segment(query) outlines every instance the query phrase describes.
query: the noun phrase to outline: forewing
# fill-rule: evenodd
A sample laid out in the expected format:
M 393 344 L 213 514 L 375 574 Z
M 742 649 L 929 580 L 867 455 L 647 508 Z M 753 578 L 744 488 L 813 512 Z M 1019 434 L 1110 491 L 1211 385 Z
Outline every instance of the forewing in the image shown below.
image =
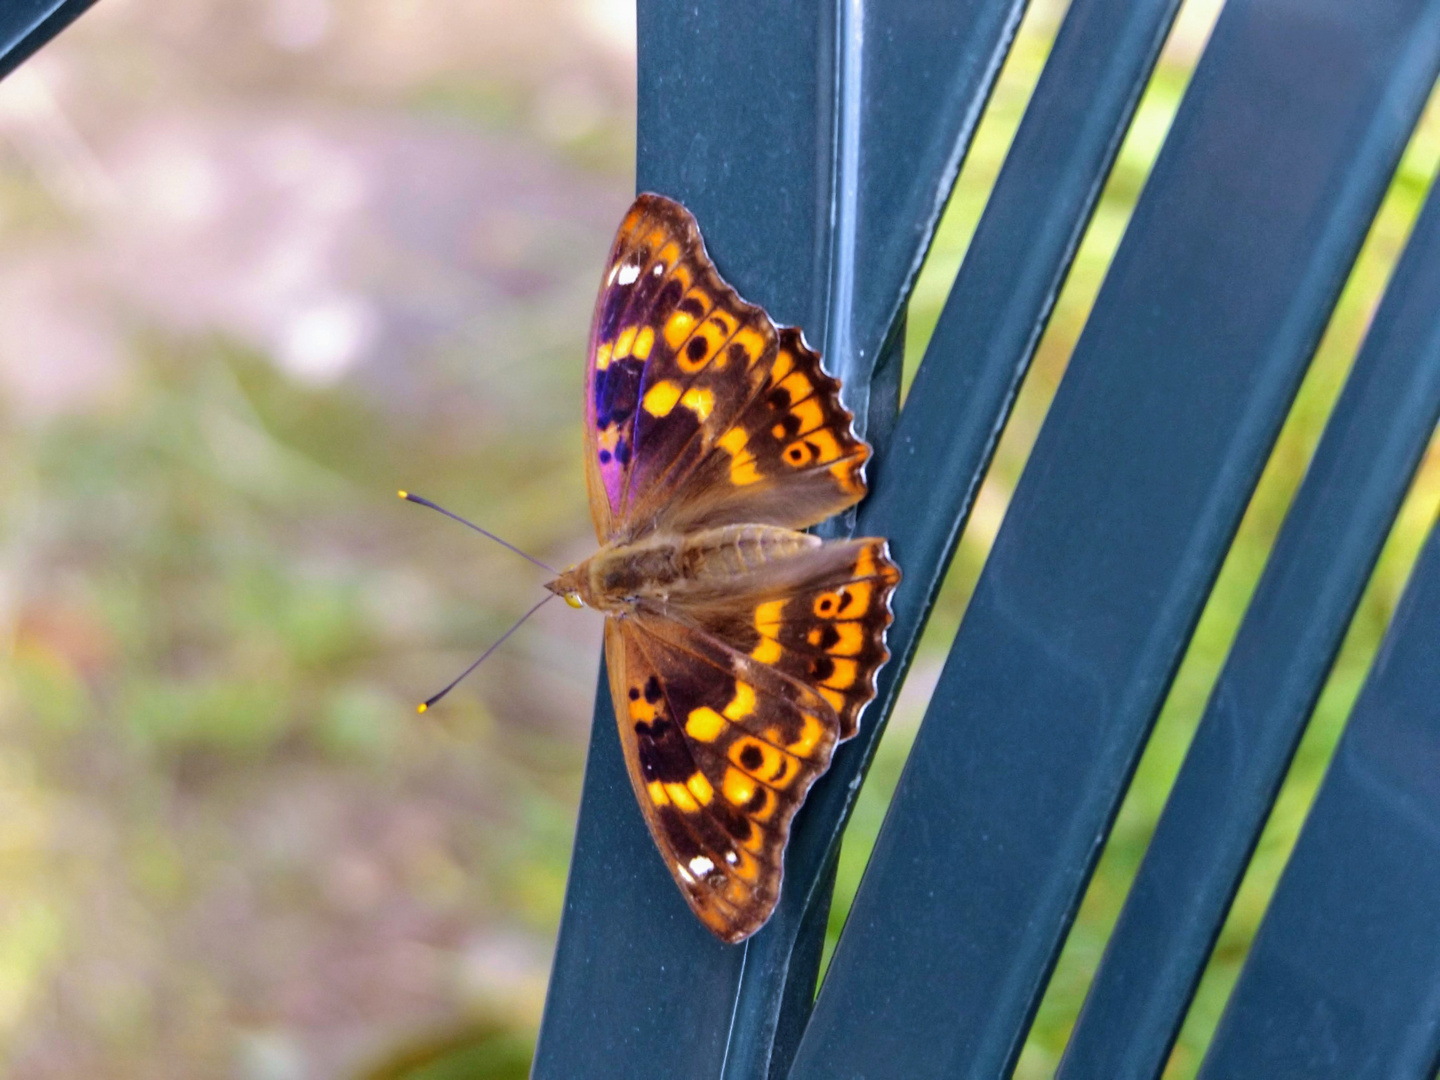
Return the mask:
M 706 251 L 694 218 L 682 205 L 661 196 L 646 193 L 638 198 L 621 226 L 608 259 L 592 325 L 586 391 L 586 466 L 592 511 L 600 540 L 632 539 L 659 526 L 681 528 L 751 521 L 805 528 L 856 502 L 865 492 L 863 469 L 870 448 L 853 434 L 850 414 L 839 404 L 839 383 L 825 373 L 796 328 L 777 329 L 762 309 L 743 300 L 719 275 Z
M 636 518 L 632 509 L 638 503 L 654 504 L 648 497 L 660 477 L 679 473 L 672 467 L 694 449 L 691 443 L 702 427 L 726 427 L 755 396 L 775 356 L 776 330 L 760 308 L 744 302 L 719 276 L 706 253 L 695 220 L 683 206 L 659 195 L 641 194 L 624 219 L 610 252 L 592 324 L 586 390 L 586 469 L 593 515 L 600 540 L 639 535 L 654 523 Z
M 775 351 L 755 365 L 764 369 L 753 394 L 739 412 L 701 424 L 683 453 L 674 457 L 665 474 L 647 486 L 629 511 L 635 521 L 655 521 L 662 527 L 681 530 L 741 523 L 773 524 L 799 529 L 813 525 L 857 502 L 865 493 L 864 467 L 871 449 L 853 433 L 852 416 L 839 401 L 840 383 L 824 371 L 818 354 L 806 345 L 798 328 L 779 328 Z M 641 458 L 650 458 L 643 428 L 648 417 L 642 406 Z M 713 373 L 702 371 L 697 378 L 703 380 Z

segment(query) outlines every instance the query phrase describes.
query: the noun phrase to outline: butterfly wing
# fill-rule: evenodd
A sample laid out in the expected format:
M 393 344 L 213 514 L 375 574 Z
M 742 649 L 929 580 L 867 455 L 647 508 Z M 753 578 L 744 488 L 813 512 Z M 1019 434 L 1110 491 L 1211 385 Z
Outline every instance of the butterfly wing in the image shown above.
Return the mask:
M 721 359 L 730 377 L 688 397 L 677 379 L 704 366 L 697 353 L 708 332 L 703 325 L 713 315 L 729 327 L 726 358 L 744 349 L 754 361 L 774 352 L 774 328 L 759 308 L 744 303 L 720 278 L 706 254 L 695 220 L 681 205 L 659 195 L 639 195 L 619 228 L 608 259 L 592 322 L 586 388 L 586 468 L 591 507 L 599 539 L 603 542 L 623 533 L 633 535 L 627 499 L 643 461 L 647 477 L 661 457 L 677 453 L 674 423 L 696 415 L 696 408 L 721 420 L 735 415 L 752 396 L 763 369 L 748 375 L 749 359 L 744 366 Z M 654 418 L 671 387 L 677 387 L 669 425 L 646 424 L 649 448 L 640 451 L 637 417 L 645 404 Z
M 613 244 L 592 323 L 586 391 L 586 469 L 592 512 L 600 540 L 632 539 L 657 527 L 684 528 L 740 522 L 772 523 L 802 529 L 856 502 L 864 493 L 863 467 L 870 448 L 851 431 L 851 416 L 838 402 L 839 383 L 826 374 L 796 328 L 777 329 L 762 309 L 746 302 L 720 277 L 706 251 L 693 216 L 681 205 L 659 195 L 643 194 L 634 203 Z
M 648 826 L 670 872 L 696 915 L 721 939 L 733 943 L 748 937 L 768 919 L 778 898 L 789 826 L 814 781 L 828 767 L 836 742 L 855 734 L 861 709 L 874 697 L 874 674 L 887 657 L 883 638 L 890 621 L 889 597 L 900 575 L 878 539 L 813 548 L 794 557 L 788 582 L 771 573 L 748 583 L 742 576 L 731 599 L 698 607 L 639 606 L 633 615 L 607 620 L 606 651 L 621 738 L 631 779 Z

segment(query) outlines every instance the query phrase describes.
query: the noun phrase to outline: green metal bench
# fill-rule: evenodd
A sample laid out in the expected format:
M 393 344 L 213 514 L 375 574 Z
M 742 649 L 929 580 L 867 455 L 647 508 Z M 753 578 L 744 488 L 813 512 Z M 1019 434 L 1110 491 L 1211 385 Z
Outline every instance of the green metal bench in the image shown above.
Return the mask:
M 638 187 L 678 197 L 698 215 L 717 263 L 739 290 L 821 343 L 878 453 L 855 529 L 888 537 L 904 572 L 879 699 L 796 820 L 777 916 L 743 947 L 721 946 L 689 914 L 655 856 L 625 778 L 603 675 L 567 895 L 535 1077 L 997 1078 L 1011 1072 L 1128 781 L 1274 439 L 1440 65 L 1440 3 L 1415 0 L 1232 0 L 1221 14 L 1054 401 L 955 641 L 823 985 L 814 993 L 838 845 L 859 786 L 1036 341 L 1174 15 L 1174 0 L 1074 0 L 906 400 L 896 416 L 906 298 L 1023 6 L 1014 0 L 800 5 L 640 2 Z M 1440 409 L 1440 208 L 1427 208 L 1283 530 L 1090 993 L 1059 1074 L 1065 1078 L 1159 1076 L 1277 787 Z M 1209 1052 L 1204 1076 L 1432 1077 L 1440 1054 L 1440 732 L 1440 543 L 1430 542 Z

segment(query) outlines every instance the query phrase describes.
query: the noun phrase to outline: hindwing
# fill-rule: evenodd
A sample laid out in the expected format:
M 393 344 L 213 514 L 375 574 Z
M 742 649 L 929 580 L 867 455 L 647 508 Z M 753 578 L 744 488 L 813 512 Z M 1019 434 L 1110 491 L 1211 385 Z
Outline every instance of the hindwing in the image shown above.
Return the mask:
M 791 587 L 777 587 L 775 575 L 766 575 L 768 587 L 746 591 L 743 576 L 732 599 L 699 607 L 642 605 L 632 615 L 606 620 L 606 649 L 612 692 L 629 774 L 648 826 L 668 868 L 693 911 L 723 941 L 742 941 L 767 921 L 778 898 L 790 823 L 816 778 L 827 769 L 836 744 L 856 732 L 860 710 L 874 697 L 874 673 L 888 656 L 882 639 L 890 621 L 889 598 L 900 575 L 880 540 L 867 539 L 811 549 L 795 556 Z

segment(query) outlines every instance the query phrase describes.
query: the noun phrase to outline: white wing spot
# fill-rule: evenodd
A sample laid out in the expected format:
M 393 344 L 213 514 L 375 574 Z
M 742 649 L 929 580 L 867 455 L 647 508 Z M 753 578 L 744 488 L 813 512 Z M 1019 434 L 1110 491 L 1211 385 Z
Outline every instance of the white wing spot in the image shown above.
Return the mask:
M 736 864 L 738 860 L 738 857 L 735 851 L 732 850 L 727 852 L 725 857 L 727 862 L 732 865 Z
M 709 874 L 714 868 L 714 863 L 707 857 L 702 855 L 698 855 L 690 860 L 689 867 L 690 871 L 699 877 L 703 877 Z
M 665 270 L 665 266 L 661 263 L 657 263 L 651 273 L 655 276 L 661 276 Z
M 630 263 L 620 266 L 617 278 L 618 284 L 622 286 L 627 286 L 633 283 L 638 277 L 640 271 L 638 265 Z
M 685 882 L 692 884 L 694 883 L 694 879 L 690 873 L 683 864 L 677 862 L 677 872 Z
M 613 284 L 620 269 L 620 264 L 616 263 L 612 268 L 606 280 L 606 285 L 607 287 Z

